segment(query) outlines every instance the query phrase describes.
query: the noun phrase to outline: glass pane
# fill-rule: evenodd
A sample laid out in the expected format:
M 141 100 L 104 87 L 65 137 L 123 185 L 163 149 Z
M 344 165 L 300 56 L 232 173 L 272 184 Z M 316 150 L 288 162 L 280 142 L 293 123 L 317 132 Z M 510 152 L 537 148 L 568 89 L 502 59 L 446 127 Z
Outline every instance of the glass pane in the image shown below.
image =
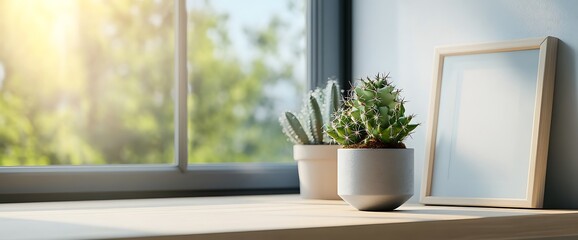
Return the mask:
M 172 1 L 136 0 L 0 0 L 0 166 L 82 165 L 113 164 L 173 163 L 173 79 L 174 5 Z
M 292 161 L 292 147 L 281 131 L 278 121 L 279 114 L 285 110 L 296 110 L 300 107 L 302 95 L 305 90 L 305 21 L 305 0 L 187 0 L 188 20 L 188 66 L 189 96 L 188 100 L 189 140 L 189 163 L 245 162 L 283 162 Z

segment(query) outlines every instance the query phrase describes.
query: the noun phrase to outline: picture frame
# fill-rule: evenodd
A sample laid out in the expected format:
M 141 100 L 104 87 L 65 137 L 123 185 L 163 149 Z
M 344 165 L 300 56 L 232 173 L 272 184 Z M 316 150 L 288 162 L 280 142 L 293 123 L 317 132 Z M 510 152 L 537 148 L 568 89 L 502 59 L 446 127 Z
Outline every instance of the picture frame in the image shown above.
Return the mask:
M 500 42 L 439 47 L 435 49 L 434 70 L 426 148 L 426 157 L 420 200 L 422 204 L 530 208 L 542 208 L 543 201 L 555 76 L 558 39 L 553 36 Z

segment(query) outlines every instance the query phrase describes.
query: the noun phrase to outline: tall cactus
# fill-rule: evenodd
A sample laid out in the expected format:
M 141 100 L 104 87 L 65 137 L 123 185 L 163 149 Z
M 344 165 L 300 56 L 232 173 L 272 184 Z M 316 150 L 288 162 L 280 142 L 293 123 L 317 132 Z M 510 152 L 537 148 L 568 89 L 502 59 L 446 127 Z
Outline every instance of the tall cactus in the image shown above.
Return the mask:
M 324 129 L 331 119 L 334 112 L 340 107 L 341 97 L 339 86 L 334 80 L 329 80 L 324 90 L 318 88 L 309 92 L 304 102 L 305 102 L 300 113 L 296 115 L 290 112 L 286 112 L 281 115 L 279 120 L 283 131 L 288 137 L 291 142 L 295 144 L 311 145 L 328 144 L 334 143 L 330 137 L 325 133 Z
M 337 142 L 347 147 L 356 148 L 405 148 L 403 141 L 406 137 L 410 135 L 419 124 L 411 124 L 414 115 L 405 115 L 404 101 L 400 96 L 400 90 L 397 90 L 388 80 L 390 75 L 379 74 L 373 79 L 369 78 L 362 80 L 360 85 L 354 88 L 351 95 L 344 103 L 344 108 L 337 111 L 331 123 L 327 127 L 327 134 Z
M 326 122 L 325 126 L 332 121 L 331 119 L 341 106 L 342 96 L 338 85 L 334 82 L 330 82 L 325 90 L 325 96 L 327 96 L 325 100 L 326 104 L 325 105 L 325 115 L 326 117 L 325 122 Z M 329 143 L 335 142 L 329 135 L 325 133 L 323 141 Z

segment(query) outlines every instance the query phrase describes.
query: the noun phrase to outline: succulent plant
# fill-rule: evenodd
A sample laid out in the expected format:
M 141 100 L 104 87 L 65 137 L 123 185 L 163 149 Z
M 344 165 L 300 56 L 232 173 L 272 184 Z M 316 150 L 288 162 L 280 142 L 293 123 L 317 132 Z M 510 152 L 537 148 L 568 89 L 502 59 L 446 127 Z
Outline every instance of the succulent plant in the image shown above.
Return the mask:
M 287 135 L 290 141 L 295 144 L 311 145 L 328 144 L 334 143 L 329 136 L 325 133 L 324 129 L 335 112 L 339 109 L 341 100 L 341 93 L 338 84 L 333 80 L 329 80 L 324 90 L 319 88 L 309 92 L 304 101 L 304 104 L 299 114 L 295 114 L 291 112 L 284 112 L 279 119 L 283 132 Z
M 361 79 L 360 84 L 351 91 L 350 97 L 345 100 L 342 108 L 335 112 L 331 124 L 327 125 L 326 130 L 327 134 L 333 138 L 336 142 L 349 148 L 405 148 L 404 139 L 410 135 L 419 124 L 411 124 L 414 115 L 405 115 L 404 99 L 400 95 L 401 90 L 395 88 L 389 80 L 389 75 L 381 74 L 377 74 L 373 79 L 369 78 Z

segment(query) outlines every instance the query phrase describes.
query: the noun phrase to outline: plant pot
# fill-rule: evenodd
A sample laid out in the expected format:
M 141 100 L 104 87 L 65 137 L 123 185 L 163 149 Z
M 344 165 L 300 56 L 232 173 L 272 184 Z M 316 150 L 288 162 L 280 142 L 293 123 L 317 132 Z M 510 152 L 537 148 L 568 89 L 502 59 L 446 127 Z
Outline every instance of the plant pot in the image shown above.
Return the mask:
M 294 159 L 297 161 L 300 186 L 300 193 L 303 198 L 312 199 L 339 200 L 341 199 L 337 194 L 337 150 L 342 147 L 338 145 L 294 145 Z
M 413 149 L 338 149 L 338 193 L 340 197 L 356 209 L 366 211 L 390 211 L 395 209 L 407 201 L 413 194 L 414 165 L 413 156 Z

